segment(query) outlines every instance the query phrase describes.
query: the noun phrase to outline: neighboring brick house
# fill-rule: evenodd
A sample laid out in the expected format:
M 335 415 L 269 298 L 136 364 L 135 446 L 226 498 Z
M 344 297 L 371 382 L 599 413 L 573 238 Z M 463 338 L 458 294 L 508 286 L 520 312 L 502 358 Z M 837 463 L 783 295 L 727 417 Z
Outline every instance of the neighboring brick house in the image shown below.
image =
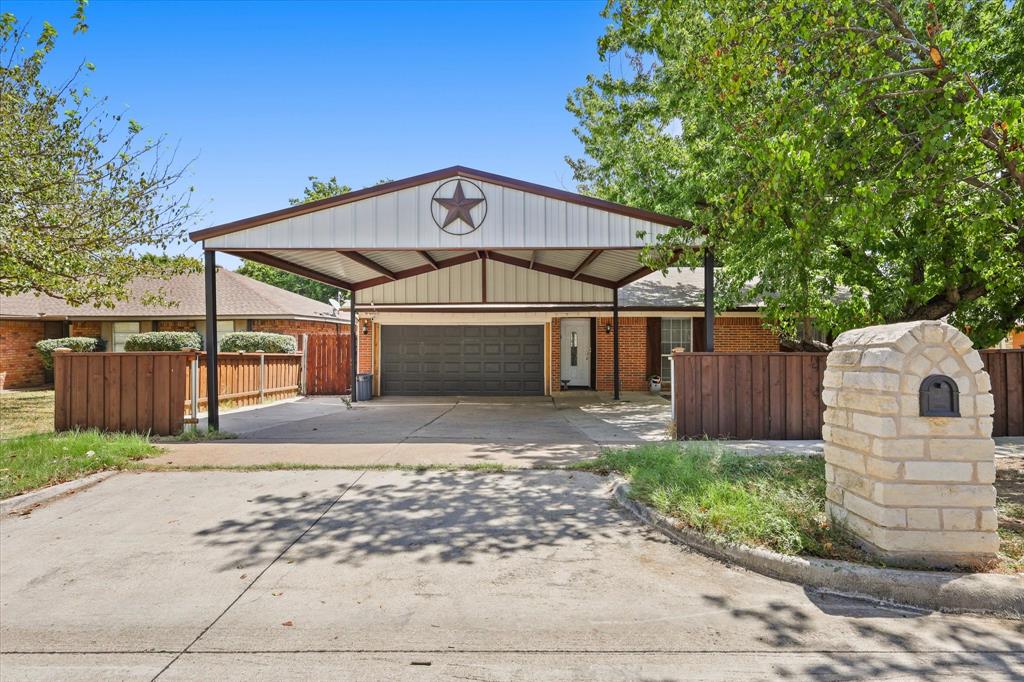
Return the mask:
M 129 299 L 113 308 L 73 307 L 58 299 L 30 294 L 0 298 L 0 389 L 43 385 L 47 380 L 35 343 L 43 339 L 70 336 L 102 337 L 107 343 L 107 350 L 120 351 L 129 334 L 150 331 L 196 331 L 205 336 L 205 291 L 202 273 L 176 276 L 167 281 L 141 279 L 132 284 Z M 299 336 L 303 334 L 336 333 L 347 330 L 348 322 L 335 316 L 331 306 L 224 269 L 218 269 L 218 336 L 233 331 L 265 331 Z M 161 291 L 171 307 L 141 303 L 146 293 Z
M 381 393 L 382 372 L 380 335 L 382 327 L 416 325 L 543 325 L 545 392 L 561 390 L 570 358 L 563 361 L 563 349 L 572 354 L 572 341 L 562 329 L 577 331 L 577 363 L 588 365 L 574 378 L 569 379 L 568 387 L 611 391 L 614 384 L 612 318 L 605 306 L 564 306 L 548 311 L 527 311 L 518 306 L 498 304 L 477 306 L 437 306 L 426 312 L 399 305 L 377 305 L 359 310 L 359 371 L 375 374 L 375 393 Z M 622 288 L 620 295 L 619 336 L 621 389 L 628 391 L 645 390 L 651 374 L 663 375 L 665 386 L 670 383 L 668 358 L 672 348 L 684 348 L 690 351 L 704 351 L 703 268 L 671 270 L 668 274 L 654 273 Z M 724 312 L 715 318 L 715 351 L 771 352 L 780 350 L 778 335 L 764 327 L 756 304 Z

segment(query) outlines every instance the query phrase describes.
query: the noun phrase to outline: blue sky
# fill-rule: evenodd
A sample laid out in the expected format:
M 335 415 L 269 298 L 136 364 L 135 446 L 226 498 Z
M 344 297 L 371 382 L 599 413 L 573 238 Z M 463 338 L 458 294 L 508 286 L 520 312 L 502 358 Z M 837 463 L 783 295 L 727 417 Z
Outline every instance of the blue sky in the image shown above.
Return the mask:
M 83 58 L 97 66 L 87 81 L 97 94 L 109 96 L 111 109 L 124 110 L 152 135 L 163 133 L 179 144 L 181 158 L 196 157 L 190 177 L 205 215 L 198 228 L 285 207 L 289 197 L 300 196 L 308 175 L 332 176 L 357 189 L 385 177 L 395 179 L 459 163 L 568 190 L 575 186 L 564 156 L 580 154 L 580 145 L 571 131 L 574 119 L 564 108 L 566 96 L 591 73 L 607 68 L 596 56 L 596 40 L 604 31 L 603 2 L 445 2 L 441 3 L 269 2 L 121 2 L 95 0 L 87 7 L 88 33 L 71 35 L 73 2 L 2 1 L 2 9 L 37 27 L 47 19 L 61 32 L 46 74 L 53 82 L 68 75 Z M 219 255 L 228 266 L 238 261 Z

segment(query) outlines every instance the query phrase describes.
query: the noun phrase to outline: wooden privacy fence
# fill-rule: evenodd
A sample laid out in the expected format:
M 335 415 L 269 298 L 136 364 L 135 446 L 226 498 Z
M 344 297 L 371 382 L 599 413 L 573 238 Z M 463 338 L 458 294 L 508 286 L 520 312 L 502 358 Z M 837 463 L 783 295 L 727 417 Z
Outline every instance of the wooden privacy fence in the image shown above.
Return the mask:
M 310 395 L 332 395 L 349 393 L 351 380 L 350 347 L 350 334 L 314 334 L 305 337 L 306 367 L 306 392 Z
M 820 353 L 699 353 L 674 353 L 672 383 L 674 415 L 677 438 L 797 439 L 820 439 L 824 405 L 821 401 L 821 385 L 827 355 Z
M 995 407 L 993 418 L 993 436 L 1024 436 L 1024 348 L 1011 350 L 981 350 L 981 356 L 986 369 L 990 376 Z
M 218 352 L 218 396 L 221 405 L 240 406 L 259 404 L 267 400 L 279 400 L 299 395 L 301 391 L 300 381 L 303 353 L 232 353 Z M 205 410 L 208 400 L 207 386 L 206 353 L 188 354 L 196 359 L 197 381 L 193 380 L 193 362 L 189 363 L 185 378 L 186 392 L 183 411 L 191 411 L 193 390 L 198 393 L 197 411 Z
M 721 438 L 785 440 L 820 439 L 824 405 L 821 400 L 822 384 L 827 355 L 823 353 L 683 353 L 674 353 L 672 384 L 674 416 L 677 438 Z M 981 350 L 980 354 L 991 379 L 995 408 L 993 423 L 993 437 L 1024 435 L 1024 349 L 1010 350 Z
M 88 353 L 54 352 L 55 403 L 54 424 L 56 431 L 78 428 L 171 435 L 180 432 L 183 426 L 187 367 L 193 354 L 180 352 L 156 352 Z

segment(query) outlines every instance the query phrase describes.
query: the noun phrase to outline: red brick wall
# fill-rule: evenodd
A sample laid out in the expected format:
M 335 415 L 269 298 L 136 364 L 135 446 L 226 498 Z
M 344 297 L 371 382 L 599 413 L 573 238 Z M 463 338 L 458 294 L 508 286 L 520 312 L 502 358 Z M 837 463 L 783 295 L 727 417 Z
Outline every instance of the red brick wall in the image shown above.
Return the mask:
M 362 334 L 362 322 L 357 323 L 358 344 L 357 349 L 358 357 L 357 372 L 366 373 L 371 373 L 375 371 L 373 364 L 373 342 L 375 327 L 373 323 L 368 323 L 368 330 L 366 334 Z
M 97 321 L 75 321 L 70 323 L 70 336 L 96 338 L 101 338 L 101 322 Z
M 337 329 L 343 332 L 347 329 L 347 325 L 341 325 L 329 322 L 277 319 L 252 319 L 251 324 L 252 331 L 286 334 L 297 336 L 304 334 L 312 334 L 335 333 Z
M 0 389 L 37 386 L 44 383 L 44 372 L 41 359 L 35 347 L 36 343 L 44 338 L 44 323 L 40 321 L 0 320 Z
M 551 343 L 550 385 L 549 390 L 552 392 L 561 390 L 560 385 L 560 318 L 552 318 L 550 327 Z
M 762 326 L 760 318 L 754 317 L 716 317 L 714 323 L 714 331 L 715 351 L 722 352 L 774 352 L 779 351 L 779 336 Z
M 197 329 L 197 321 L 193 320 L 158 320 L 154 322 L 154 331 L 163 332 L 195 332 Z
M 641 391 L 647 389 L 647 322 L 645 317 L 627 317 L 619 315 L 619 371 L 621 391 Z M 612 316 L 598 318 L 596 328 L 596 340 L 595 347 L 597 355 L 596 370 L 596 391 L 612 391 L 614 387 L 613 362 L 614 350 L 613 333 L 605 333 L 605 324 L 612 324 Z

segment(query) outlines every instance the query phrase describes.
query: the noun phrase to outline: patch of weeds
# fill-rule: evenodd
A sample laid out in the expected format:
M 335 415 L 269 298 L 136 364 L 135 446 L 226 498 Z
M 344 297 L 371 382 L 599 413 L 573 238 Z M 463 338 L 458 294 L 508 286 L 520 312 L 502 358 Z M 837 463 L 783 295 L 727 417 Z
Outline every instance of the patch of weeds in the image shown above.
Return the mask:
M 88 474 L 107 469 L 128 468 L 132 461 L 152 455 L 158 451 L 144 434 L 110 434 L 89 430 L 27 435 L 0 442 L 0 499 L 38 488 L 76 479 Z
M 221 440 L 230 440 L 238 438 L 238 434 L 230 432 L 213 429 L 203 430 L 187 428 L 180 434 L 170 439 L 180 442 L 214 441 Z

